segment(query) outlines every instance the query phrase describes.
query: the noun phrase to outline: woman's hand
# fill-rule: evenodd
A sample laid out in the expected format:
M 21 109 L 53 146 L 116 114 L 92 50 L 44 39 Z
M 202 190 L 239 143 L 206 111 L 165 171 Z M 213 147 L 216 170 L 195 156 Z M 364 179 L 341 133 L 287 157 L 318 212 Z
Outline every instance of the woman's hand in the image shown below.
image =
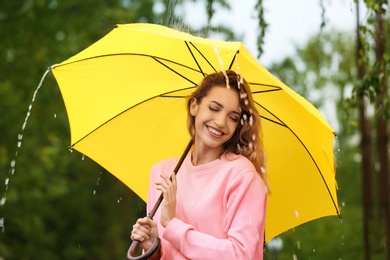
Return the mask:
M 133 229 L 131 233 L 131 238 L 133 241 L 136 240 L 140 241 L 140 247 L 143 248 L 146 252 L 152 246 L 154 238 L 158 237 L 159 233 L 158 235 L 157 223 L 148 217 L 144 217 L 137 220 L 137 222 L 133 225 Z
M 175 217 L 176 209 L 176 193 L 177 189 L 176 176 L 173 172 L 172 176 L 172 180 L 167 176 L 163 174 L 161 174 L 162 181 L 156 183 L 157 187 L 157 189 L 161 191 L 163 194 L 162 209 L 161 216 L 160 220 L 163 227 L 165 227 L 168 225 L 169 221 Z

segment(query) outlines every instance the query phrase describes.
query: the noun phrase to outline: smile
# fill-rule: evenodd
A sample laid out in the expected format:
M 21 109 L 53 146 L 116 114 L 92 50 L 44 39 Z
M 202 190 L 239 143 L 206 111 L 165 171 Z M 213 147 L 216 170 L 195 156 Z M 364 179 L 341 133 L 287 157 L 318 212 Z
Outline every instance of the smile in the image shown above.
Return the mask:
M 208 127 L 209 131 L 213 134 L 218 136 L 222 136 L 223 133 L 222 132 L 215 129 L 211 127 Z

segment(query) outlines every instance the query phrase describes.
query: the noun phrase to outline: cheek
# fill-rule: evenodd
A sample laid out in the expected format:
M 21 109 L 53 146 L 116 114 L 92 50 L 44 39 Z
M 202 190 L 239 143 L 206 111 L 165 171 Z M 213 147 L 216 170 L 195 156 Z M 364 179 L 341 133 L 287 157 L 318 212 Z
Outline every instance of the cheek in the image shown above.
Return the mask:
M 233 122 L 231 122 L 228 124 L 229 126 L 230 131 L 233 135 L 236 130 L 237 130 L 238 126 L 239 123 Z

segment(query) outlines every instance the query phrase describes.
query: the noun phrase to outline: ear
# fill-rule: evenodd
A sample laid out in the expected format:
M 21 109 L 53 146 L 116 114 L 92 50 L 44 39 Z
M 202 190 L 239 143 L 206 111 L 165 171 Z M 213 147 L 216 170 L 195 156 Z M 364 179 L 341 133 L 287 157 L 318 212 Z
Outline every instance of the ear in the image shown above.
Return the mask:
M 190 106 L 190 113 L 192 116 L 196 116 L 198 110 L 198 106 L 196 98 L 192 98 Z

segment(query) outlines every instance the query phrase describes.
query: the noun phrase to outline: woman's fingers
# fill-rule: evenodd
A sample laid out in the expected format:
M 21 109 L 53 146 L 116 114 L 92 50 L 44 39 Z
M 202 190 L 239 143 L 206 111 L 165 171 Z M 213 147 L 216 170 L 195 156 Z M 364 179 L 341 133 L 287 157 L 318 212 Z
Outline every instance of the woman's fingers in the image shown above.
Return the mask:
M 176 175 L 174 174 L 171 175 L 172 181 L 167 175 L 163 174 L 160 175 L 163 180 L 160 182 L 156 182 L 157 188 L 157 189 L 163 191 L 161 192 L 165 193 L 173 191 L 176 192 Z
M 157 183 L 156 182 L 157 188 L 157 189 L 161 191 L 163 193 L 164 199 L 162 203 L 162 209 L 160 221 L 163 226 L 166 227 L 170 220 L 175 217 L 176 207 L 176 177 L 173 173 L 171 179 L 167 176 L 163 174 L 161 174 L 162 181 Z
M 148 218 L 146 217 L 147 218 L 142 218 L 137 220 L 137 222 L 133 225 L 133 229 L 131 233 L 131 239 L 134 240 L 145 241 L 143 240 L 149 239 L 149 236 L 151 228 L 150 227 L 148 223 Z

